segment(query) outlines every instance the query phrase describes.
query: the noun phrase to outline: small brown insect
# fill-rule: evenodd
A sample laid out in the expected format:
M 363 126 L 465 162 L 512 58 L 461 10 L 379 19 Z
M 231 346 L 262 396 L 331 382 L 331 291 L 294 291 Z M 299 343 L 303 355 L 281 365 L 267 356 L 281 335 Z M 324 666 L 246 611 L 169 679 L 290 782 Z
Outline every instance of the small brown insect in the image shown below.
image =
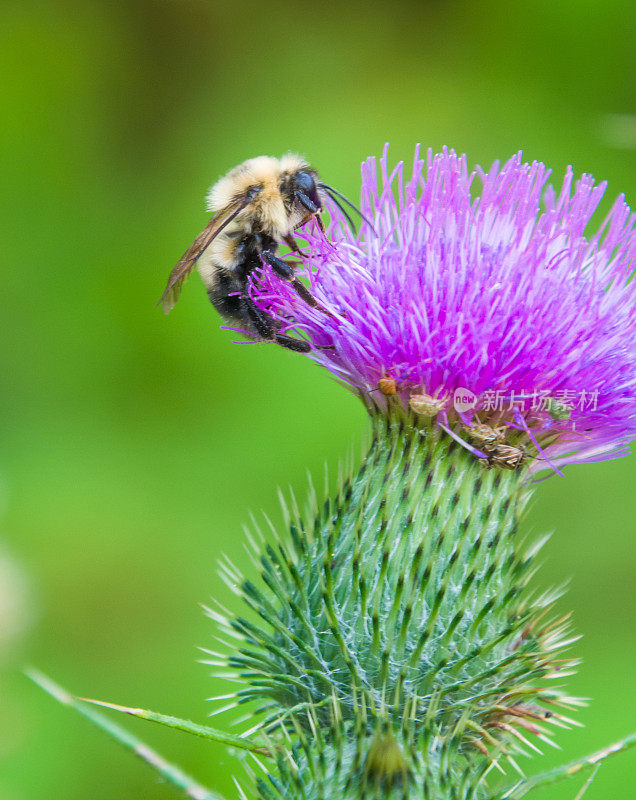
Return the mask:
M 495 428 L 483 423 L 479 422 L 466 430 L 469 437 L 485 445 L 487 445 L 505 442 L 505 438 L 506 426 L 500 426 Z
M 447 404 L 448 398 L 435 398 L 427 394 L 424 393 L 420 394 L 414 394 L 409 397 L 409 406 L 416 414 L 425 416 L 432 417 L 443 411 Z
M 524 449 L 508 444 L 503 444 L 499 443 L 485 448 L 487 455 L 486 463 L 488 468 L 497 467 L 510 470 L 517 470 L 527 459 Z
M 395 379 L 385 376 L 379 380 L 377 388 L 383 395 L 387 396 L 392 396 L 396 394 L 397 390 L 397 384 Z

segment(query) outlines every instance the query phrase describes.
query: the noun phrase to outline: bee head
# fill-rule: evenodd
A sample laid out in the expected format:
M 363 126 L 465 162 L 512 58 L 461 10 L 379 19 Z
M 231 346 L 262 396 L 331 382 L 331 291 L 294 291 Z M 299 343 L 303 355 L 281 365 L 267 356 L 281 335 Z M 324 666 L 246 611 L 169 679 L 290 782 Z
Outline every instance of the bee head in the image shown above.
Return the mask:
M 312 170 L 301 169 L 294 173 L 293 178 L 293 192 L 295 200 L 302 208 L 311 214 L 315 214 L 322 209 L 322 203 L 319 196 L 318 189 L 315 179 L 315 174 Z

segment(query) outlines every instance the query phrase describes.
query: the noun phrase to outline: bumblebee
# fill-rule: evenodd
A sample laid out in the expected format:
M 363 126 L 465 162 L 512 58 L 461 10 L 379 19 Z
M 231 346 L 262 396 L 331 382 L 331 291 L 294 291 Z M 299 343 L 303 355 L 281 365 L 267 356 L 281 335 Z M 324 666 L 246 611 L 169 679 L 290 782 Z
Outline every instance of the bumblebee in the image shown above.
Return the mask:
M 248 160 L 233 169 L 213 186 L 208 195 L 207 204 L 212 216 L 207 226 L 186 251 L 170 274 L 166 288 L 160 300 L 165 313 L 169 312 L 178 300 L 183 284 L 196 264 L 211 302 L 222 317 L 252 334 L 261 341 L 275 342 L 296 352 L 308 352 L 312 347 L 307 341 L 280 333 L 281 323 L 261 310 L 249 296 L 248 290 L 251 273 L 265 261 L 279 277 L 289 282 L 304 302 L 328 314 L 305 285 L 295 277 L 294 266 L 277 255 L 278 247 L 284 243 L 295 253 L 301 253 L 294 238 L 295 230 L 313 218 L 324 233 L 321 217 L 325 197 L 329 196 L 340 209 L 353 228 L 351 218 L 341 204 L 341 200 L 362 215 L 350 201 L 330 186 L 321 181 L 317 172 L 302 157 L 290 153 L 279 159 L 263 156 Z

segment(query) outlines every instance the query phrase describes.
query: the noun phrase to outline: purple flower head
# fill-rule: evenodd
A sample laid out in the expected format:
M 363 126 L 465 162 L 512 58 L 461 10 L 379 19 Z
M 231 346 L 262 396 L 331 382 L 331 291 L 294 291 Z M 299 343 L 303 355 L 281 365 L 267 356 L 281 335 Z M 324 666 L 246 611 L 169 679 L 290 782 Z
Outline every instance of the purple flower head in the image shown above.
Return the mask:
M 558 191 L 547 184 L 550 172 L 542 163 L 523 163 L 519 154 L 505 163 L 469 172 L 465 158 L 447 150 L 421 160 L 417 148 L 410 178 L 400 162 L 390 173 L 385 148 L 378 178 L 375 157 L 362 164 L 362 212 L 375 223 L 373 228 L 365 222 L 356 236 L 339 209 L 329 203 L 331 221 L 325 238 L 315 225 L 304 226 L 304 274 L 314 295 L 329 313 L 311 306 L 265 265 L 250 289 L 259 306 L 282 322 L 284 328 L 302 332 L 314 346 L 309 355 L 358 393 L 372 409 L 389 410 L 398 404 L 440 425 L 484 458 L 493 453 L 499 441 L 531 448 L 536 460 L 531 469 L 623 455 L 636 433 L 636 282 L 629 282 L 636 245 L 634 217 L 620 196 L 596 233 L 586 236 L 585 230 L 606 189 L 586 174 L 575 182 L 570 168 Z M 499 440 L 486 443 L 481 425 L 498 431 Z

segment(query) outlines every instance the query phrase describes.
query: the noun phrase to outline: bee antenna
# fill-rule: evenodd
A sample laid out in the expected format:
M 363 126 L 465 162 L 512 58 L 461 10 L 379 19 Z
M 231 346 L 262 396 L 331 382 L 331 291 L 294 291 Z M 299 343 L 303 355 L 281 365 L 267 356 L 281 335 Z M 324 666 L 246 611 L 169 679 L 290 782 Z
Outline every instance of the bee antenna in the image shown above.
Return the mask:
M 325 190 L 330 198 L 336 205 L 340 210 L 347 220 L 350 227 L 355 234 L 356 229 L 355 225 L 349 214 L 343 207 L 336 197 L 334 197 L 326 188 Z
M 344 195 L 331 186 L 320 182 L 319 187 L 324 189 L 343 212 L 345 213 L 340 204 L 339 204 L 334 196 L 335 195 L 350 206 L 370 228 L 375 232 L 374 224 L 363 214 L 361 210 Z

